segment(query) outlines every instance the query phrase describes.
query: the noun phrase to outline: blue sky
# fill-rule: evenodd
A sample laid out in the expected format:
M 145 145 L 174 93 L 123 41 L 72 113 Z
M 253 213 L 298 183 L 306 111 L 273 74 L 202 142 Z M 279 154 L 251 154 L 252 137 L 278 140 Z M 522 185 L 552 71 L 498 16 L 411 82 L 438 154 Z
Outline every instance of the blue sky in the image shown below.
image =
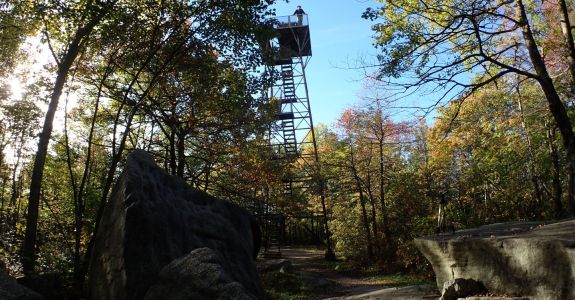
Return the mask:
M 306 69 L 306 73 L 310 97 L 310 104 L 315 125 L 321 123 L 328 125 L 334 123 L 345 108 L 358 101 L 358 94 L 362 91 L 363 77 L 361 72 L 348 68 L 353 65 L 362 57 L 374 57 L 376 51 L 373 46 L 373 33 L 371 29 L 373 22 L 360 18 L 367 7 L 376 7 L 381 4 L 374 1 L 350 0 L 330 0 L 305 0 L 285 2 L 285 0 L 279 0 L 275 7 L 277 16 L 291 15 L 300 4 L 308 16 L 309 20 L 313 55 Z

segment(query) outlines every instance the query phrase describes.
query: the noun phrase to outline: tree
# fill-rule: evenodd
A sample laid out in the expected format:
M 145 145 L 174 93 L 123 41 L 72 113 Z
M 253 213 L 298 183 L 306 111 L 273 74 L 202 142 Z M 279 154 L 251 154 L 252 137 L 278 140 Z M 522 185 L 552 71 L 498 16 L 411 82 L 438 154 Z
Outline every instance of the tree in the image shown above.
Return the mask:
M 408 92 L 414 92 L 426 85 L 432 85 L 440 93 L 436 105 L 447 98 L 459 97 L 463 99 L 478 89 L 512 74 L 531 80 L 537 83 L 544 93 L 548 108 L 561 134 L 567 157 L 567 166 L 569 177 L 569 213 L 575 215 L 575 135 L 558 87 L 552 78 L 539 46 L 541 35 L 545 28 L 534 28 L 533 20 L 540 10 L 536 7 L 527 7 L 522 0 L 506 1 L 451 1 L 443 2 L 401 0 L 388 2 L 379 10 L 367 10 L 363 17 L 374 19 L 378 19 L 382 22 L 374 26 L 377 33 L 376 44 L 382 52 L 379 56 L 380 68 L 377 75 L 378 79 L 389 78 L 398 78 L 401 74 L 411 76 L 415 81 L 394 81 Z M 473 80 L 469 82 L 469 74 L 475 74 Z
M 35 134 L 38 128 L 36 121 L 41 115 L 40 109 L 36 105 L 36 104 L 28 99 L 23 99 L 2 106 L 3 114 L 7 121 L 7 128 L 6 132 L 9 136 L 10 143 L 10 147 L 15 156 L 13 160 L 11 194 L 10 200 L 8 206 L 12 211 L 11 222 L 5 222 L 15 228 L 19 218 L 19 201 L 21 197 L 22 180 L 21 180 L 26 162 L 26 156 L 28 153 L 26 145 Z
M 262 82 L 253 71 L 261 62 L 260 50 L 256 48 L 256 37 L 271 30 L 265 17 L 272 13 L 266 9 L 274 1 L 199 1 L 190 3 L 186 1 L 94 1 L 89 0 L 71 3 L 43 3 L 36 7 L 44 36 L 43 42 L 52 50 L 56 63 L 56 76 L 51 92 L 50 102 L 35 160 L 30 192 L 26 238 L 23 245 L 23 261 L 26 274 L 33 271 L 40 194 L 43 168 L 60 95 L 80 82 L 97 82 L 95 92 L 85 94 L 85 104 L 97 106 L 91 110 L 91 120 L 87 134 L 87 160 L 79 176 L 74 169 L 72 148 L 67 149 L 73 201 L 76 205 L 75 269 L 80 270 L 78 266 L 78 243 L 83 227 L 84 195 L 91 163 L 92 144 L 96 129 L 100 125 L 98 136 L 111 146 L 106 174 L 101 174 L 102 184 L 99 211 L 94 219 L 96 228 L 112 183 L 127 149 L 146 144 L 152 151 L 153 135 L 159 127 L 175 129 L 168 134 L 175 149 L 168 161 L 172 162 L 175 174 L 185 177 L 189 152 L 182 148 L 191 145 L 193 130 L 188 132 L 187 126 L 206 126 L 186 122 L 191 120 L 178 120 L 180 126 L 173 126 L 163 113 L 170 111 L 176 116 L 185 99 L 177 99 L 177 106 L 170 106 L 169 98 L 174 91 L 177 96 L 195 89 L 194 104 L 210 103 L 219 109 L 227 110 L 224 101 L 233 96 L 238 102 L 232 113 L 238 113 L 231 120 L 237 120 L 253 113 L 254 97 Z M 177 86 L 180 78 L 196 78 L 195 85 Z M 226 124 L 212 124 L 221 129 L 240 127 L 240 122 Z M 214 120 L 218 112 L 207 109 L 206 119 Z M 208 78 L 205 74 L 226 74 L 229 78 Z M 100 99 L 105 99 L 106 112 L 99 112 Z M 81 94 L 88 90 L 82 85 L 76 93 Z M 68 78 L 72 71 L 75 77 L 71 82 Z M 217 132 L 205 132 L 213 137 Z M 85 254 L 90 255 L 90 243 Z M 250 130 L 242 132 L 249 137 Z M 62 17 L 66 20 L 62 26 Z M 194 65 L 194 61 L 203 63 Z
M 40 7 L 45 27 L 44 33 L 47 40 L 53 42 L 56 38 L 61 46 L 60 52 L 52 52 L 57 65 L 56 78 L 52 90 L 49 104 L 44 121 L 35 157 L 30 187 L 25 237 L 22 247 L 22 259 L 23 269 L 26 274 L 32 274 L 34 271 L 36 248 L 39 205 L 44 166 L 53 126 L 54 117 L 57 109 L 59 100 L 71 69 L 78 55 L 83 51 L 90 36 L 94 29 L 106 16 L 112 9 L 115 2 L 88 1 L 87 3 L 79 3 L 77 8 L 73 4 L 61 6 L 55 3 L 53 7 L 47 6 Z M 66 26 L 69 30 L 62 32 L 59 16 L 69 16 Z M 52 51 L 59 51 L 53 47 Z M 65 36 L 58 36 L 60 34 Z
M 522 93 L 516 93 L 515 81 L 502 81 L 497 86 L 490 85 L 466 98 L 464 103 L 452 103 L 439 111 L 435 126 L 431 131 L 430 154 L 430 166 L 437 171 L 435 176 L 446 182 L 451 191 L 449 195 L 454 207 L 459 211 L 456 222 L 474 224 L 515 219 L 545 219 L 563 212 L 556 206 L 561 206 L 561 171 L 556 168 L 559 157 L 553 158 L 553 151 L 548 151 L 548 143 L 555 144 L 555 139 L 549 136 L 547 123 L 552 121 L 541 98 L 541 94 L 536 85 L 522 83 Z M 456 114 L 458 120 L 452 121 Z
M 0 4 L 0 60 L 2 64 L 0 67 L 0 77 L 3 77 L 12 71 L 22 56 L 22 54 L 19 48 L 27 37 L 34 32 L 36 20 L 33 17 L 32 7 L 28 1 L 2 1 Z
M 343 112 L 337 124 L 337 134 L 329 131 L 319 135 L 321 153 L 325 160 L 328 191 L 334 200 L 334 214 L 332 222 L 338 250 L 343 252 L 345 256 L 358 257 L 358 241 L 362 240 L 360 249 L 365 249 L 365 255 L 359 255 L 369 261 L 376 257 L 381 267 L 390 270 L 394 268 L 398 241 L 402 234 L 397 233 L 396 220 L 398 198 L 395 194 L 406 178 L 401 173 L 404 167 L 404 158 L 409 156 L 407 147 L 413 139 L 409 124 L 403 122 L 395 123 L 383 113 L 383 102 L 380 98 L 378 101 L 365 103 L 360 107 L 350 107 Z M 397 219 L 405 219 L 411 216 L 397 215 Z M 346 210 L 354 211 L 348 215 L 344 216 Z M 341 241 L 345 239 L 355 240 L 355 242 Z M 349 243 L 350 247 L 344 246 Z

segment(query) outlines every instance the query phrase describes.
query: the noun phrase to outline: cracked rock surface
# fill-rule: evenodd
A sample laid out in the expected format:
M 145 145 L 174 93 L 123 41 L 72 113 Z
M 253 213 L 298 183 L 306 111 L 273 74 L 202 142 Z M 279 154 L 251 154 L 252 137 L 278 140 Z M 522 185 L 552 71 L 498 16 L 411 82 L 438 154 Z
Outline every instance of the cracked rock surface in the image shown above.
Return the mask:
M 105 211 L 96 238 L 94 253 L 91 259 L 89 275 L 89 286 L 90 300 L 104 300 L 143 299 L 153 285 L 156 292 L 167 286 L 174 290 L 183 290 L 190 285 L 200 287 L 206 282 L 188 282 L 193 279 L 201 281 L 193 266 L 202 267 L 205 276 L 226 290 L 204 290 L 211 295 L 228 295 L 232 292 L 244 291 L 247 298 L 265 298 L 255 265 L 255 254 L 259 251 L 260 233 L 255 218 L 245 210 L 229 202 L 218 199 L 188 186 L 182 179 L 167 174 L 155 164 L 153 157 L 144 151 L 136 150 L 128 156 L 126 167 L 116 183 Z M 180 283 L 187 286 L 178 287 L 177 280 L 170 281 L 174 274 L 186 279 Z M 192 252 L 197 249 L 204 249 L 198 252 Z
M 445 234 L 415 239 L 415 244 L 432 265 L 435 274 L 438 288 L 443 287 L 444 282 L 458 278 L 472 279 L 483 283 L 490 293 L 512 296 L 525 296 L 535 299 L 575 299 L 575 220 L 567 220 L 548 224 L 541 222 L 515 222 L 494 224 L 471 229 L 458 231 L 454 234 Z

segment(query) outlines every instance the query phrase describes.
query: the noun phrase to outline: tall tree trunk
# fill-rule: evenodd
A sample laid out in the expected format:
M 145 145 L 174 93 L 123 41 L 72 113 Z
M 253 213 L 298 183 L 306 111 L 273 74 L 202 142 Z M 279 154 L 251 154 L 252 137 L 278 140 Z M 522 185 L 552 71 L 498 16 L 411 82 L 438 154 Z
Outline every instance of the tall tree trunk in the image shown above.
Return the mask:
M 366 207 L 365 199 L 364 197 L 362 183 L 356 168 L 353 149 L 353 147 L 350 143 L 350 158 L 351 168 L 356 185 L 357 191 L 359 194 L 359 202 L 361 206 L 362 210 L 362 222 L 367 241 L 367 253 L 369 259 L 373 258 L 372 238 L 371 233 Z
M 210 177 L 212 169 L 212 162 L 210 158 L 207 159 L 209 160 L 206 160 L 203 172 L 204 174 L 203 191 L 206 192 L 208 191 L 210 181 Z
M 73 170 L 73 165 L 70 148 L 68 130 L 68 95 L 65 102 L 64 119 L 64 134 L 66 153 L 66 158 L 72 191 L 74 208 L 74 244 L 73 269 L 74 275 L 78 274 L 81 267 L 81 239 L 83 228 L 83 218 L 82 205 L 79 200 L 79 192 L 76 180 L 76 177 Z
M 15 224 L 19 224 L 18 223 L 20 220 L 20 213 L 22 206 L 22 198 L 20 197 L 19 196 L 16 200 L 16 208 L 14 216 L 15 216 Z M 24 173 L 21 171 L 19 175 L 17 190 L 19 195 L 22 193 L 23 187 L 24 178 Z
M 176 175 L 181 178 L 183 179 L 184 177 L 185 165 L 186 164 L 185 157 L 185 139 L 186 135 L 184 129 L 179 129 L 178 131 L 179 133 L 177 137 L 177 170 Z
M 377 256 L 381 255 L 381 240 L 379 237 L 379 233 L 377 221 L 378 221 L 377 217 L 376 202 L 373 193 L 371 181 L 372 181 L 371 171 L 370 167 L 372 163 L 369 163 L 367 169 L 367 178 L 365 186 L 370 206 L 372 218 L 371 219 L 371 223 L 373 234 L 373 242 L 374 252 Z
M 395 257 L 396 248 L 391 236 L 391 232 L 389 228 L 388 212 L 385 194 L 385 155 L 384 151 L 385 137 L 385 131 L 381 107 L 378 110 L 378 132 L 377 136 L 378 140 L 379 169 L 379 192 L 381 209 L 382 227 L 384 236 L 385 250 L 385 255 L 384 255 L 386 263 L 390 263 L 395 260 L 394 255 Z
M 355 177 L 357 188 L 359 192 L 359 200 L 362 210 L 362 221 L 367 241 L 367 254 L 369 259 L 373 258 L 373 243 L 371 233 L 368 216 L 367 213 L 365 199 L 362 188 L 359 178 Z
M 384 174 L 385 168 L 384 147 L 383 124 L 381 124 L 382 128 L 381 135 L 380 139 L 378 140 L 379 160 L 379 193 L 380 197 L 381 213 L 383 225 L 383 229 L 386 241 L 388 243 L 390 239 L 390 235 L 388 223 L 387 212 L 387 207 L 385 199 L 385 172 Z
M 88 143 L 82 176 L 82 178 L 78 190 L 78 202 L 81 216 L 83 216 L 85 210 L 84 197 L 84 192 L 87 185 L 91 166 L 92 164 L 92 153 L 94 133 L 99 109 L 99 104 L 101 99 L 103 86 L 108 77 L 112 71 L 112 59 L 109 59 L 105 72 L 99 84 L 94 107 L 94 111 L 91 120 L 89 133 L 87 141 Z M 82 292 L 87 271 L 87 265 L 88 257 L 84 256 L 79 266 L 75 266 L 73 282 L 73 288 L 75 292 L 80 293 Z M 83 222 L 80 222 L 78 231 L 82 232 L 83 226 Z
M 553 193 L 554 212 L 555 218 L 559 219 L 563 217 L 565 213 L 563 206 L 562 200 L 562 196 L 561 173 L 561 168 L 559 159 L 559 155 L 555 143 L 555 128 L 552 126 L 547 126 L 547 139 L 548 145 L 553 167 L 552 171 Z
M 28 275 L 33 273 L 35 264 L 37 226 L 41 186 L 43 175 L 45 161 L 47 154 L 48 146 L 52 131 L 53 122 L 54 116 L 58 106 L 58 102 L 64 86 L 68 72 L 79 50 L 79 40 L 77 44 L 72 44 L 62 64 L 58 68 L 57 76 L 41 134 L 35 158 L 30 187 L 25 237 L 22 248 L 22 263 L 24 273 Z
M 16 162 L 12 171 L 11 194 L 9 203 L 9 207 L 11 211 L 10 221 L 9 224 L 15 230 L 18 219 L 18 213 L 17 200 L 20 196 L 20 190 L 18 187 L 18 168 L 20 165 L 21 156 L 21 152 L 23 145 L 21 144 L 17 151 Z
M 153 144 L 153 138 L 156 134 L 156 130 L 155 128 L 156 124 L 152 119 L 151 123 L 151 127 L 149 131 L 149 136 L 148 143 L 144 145 L 143 144 L 143 149 L 148 152 L 150 152 L 150 150 Z
M 565 0 L 559 0 L 559 4 L 561 12 L 561 27 L 564 39 L 565 44 L 568 50 L 568 55 L 567 59 L 571 76 L 569 92 L 571 99 L 575 94 L 575 47 L 570 23 L 569 14 Z
M 0 207 L 0 234 L 3 234 L 5 229 L 4 226 L 6 223 L 6 216 L 4 212 L 6 208 L 5 197 L 5 192 L 7 180 L 8 179 L 4 176 L 1 177 L 2 181 L 2 186 L 0 192 L 0 198 L 1 202 Z
M 4 175 L 4 170 L 3 172 L 4 164 L 4 147 L 0 147 L 0 178 L 2 181 L 2 186 L 0 190 L 0 234 L 4 233 L 3 232 L 3 228 L 5 223 L 4 215 L 5 205 L 5 191 L 7 178 Z
M 61 61 L 58 65 L 57 75 L 46 114 L 35 157 L 30 186 L 26 224 L 26 229 L 22 249 L 22 262 L 24 274 L 29 275 L 34 272 L 36 253 L 37 231 L 41 186 L 42 182 L 45 162 L 53 127 L 53 120 L 58 107 L 58 103 L 67 79 L 68 74 L 85 41 L 96 26 L 102 19 L 109 10 L 107 9 L 94 14 L 92 19 L 83 27 L 78 28 Z
M 521 126 L 522 132 L 527 143 L 528 149 L 529 168 L 527 173 L 529 174 L 534 188 L 534 194 L 537 201 L 537 217 L 540 218 L 541 216 L 540 212 L 541 212 L 540 208 L 543 202 L 543 194 L 539 179 L 535 161 L 535 157 L 529 131 L 526 125 L 524 112 L 521 93 L 520 92 L 518 84 L 516 87 L 517 98 L 517 102 L 520 114 Z
M 539 51 L 529 24 L 524 5 L 522 0 L 515 0 L 516 5 L 519 18 L 519 24 L 521 27 L 524 40 L 529 53 L 530 59 L 538 76 L 537 80 L 545 95 L 547 100 L 549 109 L 557 125 L 561 134 L 564 146 L 566 150 L 568 166 L 568 188 L 569 202 L 568 200 L 569 214 L 575 217 L 575 136 L 572 129 L 571 122 L 567 114 L 566 109 L 557 92 L 554 86 L 553 81 L 546 68 L 545 63 Z
M 170 174 L 175 176 L 177 173 L 177 155 L 176 146 L 177 140 L 176 142 L 177 137 L 176 132 L 177 129 L 175 124 L 170 125 L 170 134 L 168 138 L 169 148 L 169 156 Z
M 464 203 L 463 197 L 465 192 L 464 189 L 464 180 L 463 178 L 465 173 L 466 167 L 464 161 L 463 155 L 459 150 L 457 154 L 458 156 L 458 165 L 456 166 L 457 170 L 457 198 L 456 196 L 458 210 L 465 215 L 467 215 L 469 211 L 469 206 Z
M 371 181 L 372 181 L 371 172 L 372 171 L 368 169 L 367 179 L 366 184 L 366 190 L 370 204 L 371 211 L 372 215 L 372 226 L 374 238 L 377 239 L 379 233 L 377 221 L 376 201 L 374 196 L 373 193 Z

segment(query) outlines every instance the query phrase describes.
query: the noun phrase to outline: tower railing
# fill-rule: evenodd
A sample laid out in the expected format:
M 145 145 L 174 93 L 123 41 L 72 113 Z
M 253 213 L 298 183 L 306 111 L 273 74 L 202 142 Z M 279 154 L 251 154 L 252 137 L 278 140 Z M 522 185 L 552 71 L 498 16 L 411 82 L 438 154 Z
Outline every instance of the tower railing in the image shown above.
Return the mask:
M 301 15 L 296 15 L 284 16 L 276 17 L 275 19 L 277 22 L 275 28 L 277 29 L 279 28 L 294 27 L 309 26 L 308 18 L 308 14 L 303 14 Z

